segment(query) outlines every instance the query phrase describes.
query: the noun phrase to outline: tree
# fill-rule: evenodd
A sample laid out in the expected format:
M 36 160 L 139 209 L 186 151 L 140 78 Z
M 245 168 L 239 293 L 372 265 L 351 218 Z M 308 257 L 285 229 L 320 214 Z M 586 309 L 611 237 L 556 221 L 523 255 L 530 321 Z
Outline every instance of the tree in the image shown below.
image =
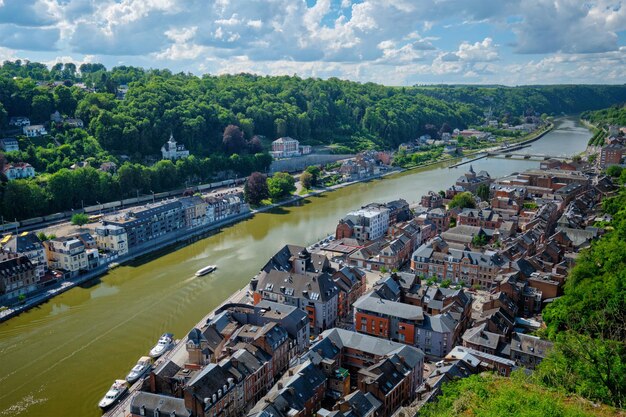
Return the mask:
M 248 149 L 251 154 L 262 153 L 263 149 L 262 143 L 260 138 L 258 135 L 254 135 L 248 144 Z
M 312 187 L 313 181 L 313 176 L 310 172 L 304 171 L 300 176 L 300 182 L 301 184 L 304 189 L 309 189 Z
M 449 208 L 461 208 L 459 209 L 468 208 L 475 208 L 476 204 L 473 196 L 471 193 L 466 191 L 458 194 L 454 196 L 449 204 Z
M 72 90 L 64 85 L 57 86 L 54 91 L 54 100 L 56 108 L 60 113 L 66 115 L 73 116 L 76 110 L 77 102 L 72 94 Z
M 228 154 L 240 153 L 245 150 L 246 143 L 244 139 L 244 135 L 242 130 L 238 126 L 234 125 L 228 125 L 225 129 L 223 134 L 223 138 L 222 142 L 225 150 Z
M 296 189 L 295 184 L 295 180 L 289 173 L 283 172 L 279 172 L 267 180 L 268 184 L 269 192 L 270 197 L 275 201 L 280 199 L 291 194 Z
M 489 188 L 486 184 L 482 184 L 477 187 L 476 194 L 482 201 L 487 201 L 489 200 L 490 192 Z
M 88 223 L 89 221 L 89 217 L 87 214 L 83 213 L 77 213 L 72 215 L 71 220 L 71 224 L 81 227 Z
M 244 188 L 244 197 L 247 202 L 252 205 L 259 205 L 261 201 L 269 197 L 269 191 L 267 179 L 266 175 L 259 172 L 253 172 L 248 178 L 245 183 Z
M 477 247 L 481 247 L 485 245 L 486 245 L 488 240 L 486 235 L 482 234 L 476 234 L 472 239 L 472 245 L 476 246 Z
M 617 165 L 610 165 L 606 170 L 607 175 L 608 175 L 615 178 L 620 176 L 622 172 L 622 167 L 621 167 Z
M 317 185 L 321 175 L 321 169 L 317 166 L 310 166 L 305 169 L 305 172 L 308 172 L 312 177 L 312 185 Z

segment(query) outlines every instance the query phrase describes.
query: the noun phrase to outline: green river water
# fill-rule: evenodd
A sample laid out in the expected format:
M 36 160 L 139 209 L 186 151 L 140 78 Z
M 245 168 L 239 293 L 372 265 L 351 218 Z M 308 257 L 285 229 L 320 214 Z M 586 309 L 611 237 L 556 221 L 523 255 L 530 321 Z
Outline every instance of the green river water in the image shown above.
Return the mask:
M 173 248 L 143 259 L 139 262 L 117 268 L 90 285 L 73 289 L 26 313 L 0 324 L 0 416 L 27 416 L 56 417 L 79 416 L 94 417 L 101 414 L 96 404 L 115 378 L 123 378 L 139 357 L 147 353 L 161 334 L 169 330 L 179 339 L 209 311 L 250 280 L 270 256 L 286 243 L 308 244 L 333 231 L 337 221 L 347 212 L 371 201 L 382 202 L 400 198 L 414 203 L 427 191 L 445 189 L 468 169 L 467 165 L 452 169 L 438 165 L 348 187 L 303 201 L 295 206 L 279 208 L 226 228 L 209 237 L 182 248 Z M 522 151 L 535 154 L 570 155 L 583 151 L 591 134 L 574 117 L 558 120 L 556 129 Z M 490 158 L 473 162 L 474 170 L 487 170 L 494 177 L 538 166 L 538 162 Z M 220 268 L 211 275 L 195 279 L 194 272 L 208 264 L 217 264 Z

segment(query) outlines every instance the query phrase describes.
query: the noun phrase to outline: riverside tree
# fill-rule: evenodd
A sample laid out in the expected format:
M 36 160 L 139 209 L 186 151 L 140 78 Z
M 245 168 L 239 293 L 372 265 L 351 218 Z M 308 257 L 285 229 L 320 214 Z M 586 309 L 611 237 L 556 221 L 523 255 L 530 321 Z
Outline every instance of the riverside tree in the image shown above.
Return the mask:
M 275 201 L 280 199 L 289 195 L 296 190 L 295 183 L 295 179 L 289 173 L 283 172 L 278 172 L 272 177 L 267 180 L 268 184 L 269 192 L 270 197 Z
M 269 198 L 269 192 L 267 180 L 267 177 L 263 174 L 259 172 L 253 172 L 248 178 L 244 186 L 244 197 L 247 202 L 252 205 L 259 205 L 262 200 Z
M 300 176 L 300 182 L 303 188 L 306 189 L 310 189 L 313 183 L 313 176 L 310 172 L 306 171 L 304 171 Z

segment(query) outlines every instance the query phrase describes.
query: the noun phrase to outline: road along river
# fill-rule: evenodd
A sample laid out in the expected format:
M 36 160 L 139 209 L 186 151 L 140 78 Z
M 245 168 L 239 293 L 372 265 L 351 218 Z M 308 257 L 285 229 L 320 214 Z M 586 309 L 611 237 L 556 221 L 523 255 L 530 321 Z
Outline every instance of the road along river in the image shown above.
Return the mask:
M 281 207 L 226 228 L 209 237 L 182 248 L 172 248 L 135 263 L 117 268 L 91 285 L 73 289 L 32 310 L 0 325 L 0 416 L 75 417 L 99 416 L 97 403 L 115 378 L 123 378 L 139 357 L 146 354 L 161 334 L 168 331 L 180 338 L 202 317 L 232 293 L 246 284 L 270 256 L 286 243 L 308 244 L 333 231 L 337 221 L 347 212 L 369 202 L 384 202 L 399 198 L 412 202 L 428 191 L 445 189 L 468 169 L 468 164 L 451 170 L 440 164 L 347 187 L 299 202 L 296 206 Z M 557 120 L 555 129 L 523 151 L 534 154 L 572 155 L 583 151 L 591 135 L 574 117 Z M 488 158 L 474 162 L 474 170 L 487 170 L 494 177 L 539 166 L 537 161 Z M 209 264 L 217 264 L 219 269 L 212 274 L 199 278 L 194 277 L 194 272 Z

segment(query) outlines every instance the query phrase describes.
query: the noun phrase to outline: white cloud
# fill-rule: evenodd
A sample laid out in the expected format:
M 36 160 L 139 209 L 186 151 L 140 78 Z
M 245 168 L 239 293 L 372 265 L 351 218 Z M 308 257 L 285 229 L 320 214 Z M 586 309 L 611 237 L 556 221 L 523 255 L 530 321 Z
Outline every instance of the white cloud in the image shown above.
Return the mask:
M 267 74 L 282 73 L 321 76 L 335 76 L 395 84 L 408 84 L 424 80 L 451 81 L 536 83 L 541 80 L 541 70 L 557 83 L 576 79 L 623 82 L 623 38 L 618 35 L 626 30 L 626 6 L 623 0 L 419 0 L 341 0 L 318 0 L 314 2 L 297 0 L 75 0 L 0 0 L 0 45 L 21 55 L 38 56 L 30 50 L 46 51 L 45 61 L 52 55 L 74 56 L 91 55 L 115 63 L 176 67 L 180 70 L 196 69 L 200 71 L 250 71 Z M 458 43 L 457 34 L 462 33 L 466 41 Z M 605 67 L 594 70 L 594 62 Z M 448 46 L 453 38 L 457 48 Z M 452 25 L 449 31 L 442 30 L 448 24 Z M 540 58 L 526 54 L 543 54 Z
M 496 47 L 498 46 L 493 44 L 493 40 L 488 37 L 481 42 L 475 42 L 473 45 L 468 42 L 463 42 L 459 47 L 459 49 L 456 53 L 460 60 L 474 62 L 487 62 L 497 60 L 499 56 Z

